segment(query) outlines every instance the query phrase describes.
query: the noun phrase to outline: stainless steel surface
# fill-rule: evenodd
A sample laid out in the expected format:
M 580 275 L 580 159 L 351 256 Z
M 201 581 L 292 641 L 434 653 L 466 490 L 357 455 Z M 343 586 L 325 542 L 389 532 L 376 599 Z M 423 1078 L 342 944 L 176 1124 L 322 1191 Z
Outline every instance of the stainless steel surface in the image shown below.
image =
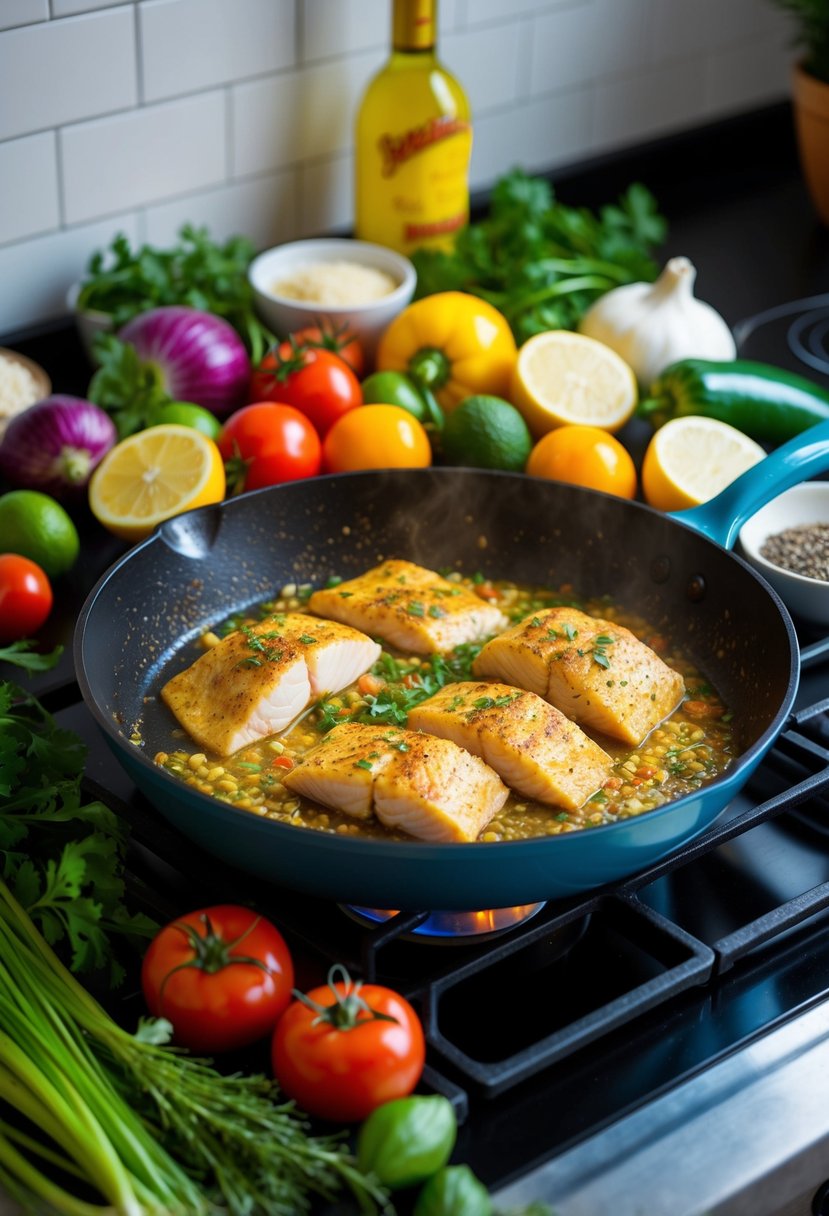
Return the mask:
M 495 1204 L 500 1210 L 541 1198 L 551 1204 L 556 1216 L 801 1216 L 810 1212 L 810 1198 L 829 1174 L 829 1001 L 825 1001 L 767 1034 L 731 1056 L 496 1193 Z M 550 1111 L 550 1118 L 567 1120 L 567 1111 Z

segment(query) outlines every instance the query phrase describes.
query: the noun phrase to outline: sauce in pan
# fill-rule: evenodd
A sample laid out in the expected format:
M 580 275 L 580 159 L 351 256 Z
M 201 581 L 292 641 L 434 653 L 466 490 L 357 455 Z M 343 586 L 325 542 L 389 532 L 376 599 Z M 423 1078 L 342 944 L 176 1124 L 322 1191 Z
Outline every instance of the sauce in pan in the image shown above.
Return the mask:
M 715 690 L 689 658 L 642 619 L 624 611 L 610 599 L 580 601 L 569 586 L 551 589 L 452 574 L 448 577 L 498 607 L 513 622 L 541 609 L 564 603 L 628 628 L 684 678 L 686 694 L 678 708 L 635 749 L 587 730 L 613 759 L 612 771 L 602 787 L 575 812 L 534 802 L 512 792 L 502 809 L 478 837 L 483 842 L 523 839 L 577 831 L 637 816 L 699 788 L 722 773 L 736 754 L 731 714 Z M 182 740 L 182 747 L 156 755 L 156 762 L 182 781 L 208 795 L 262 817 L 336 834 L 388 838 L 396 836 L 373 819 L 358 821 L 338 811 L 310 804 L 284 787 L 283 775 L 335 725 L 347 721 L 406 727 L 408 710 L 448 683 L 471 679 L 470 666 L 482 645 L 467 644 L 446 655 L 417 656 L 384 649 L 372 672 L 344 691 L 315 704 L 286 733 L 242 748 L 231 756 L 219 759 L 185 747 L 186 733 L 176 728 L 174 737 Z M 285 587 L 278 599 L 259 605 L 259 618 L 280 612 L 305 611 L 312 587 Z M 245 621 L 235 617 L 201 638 L 201 648 L 208 648 Z

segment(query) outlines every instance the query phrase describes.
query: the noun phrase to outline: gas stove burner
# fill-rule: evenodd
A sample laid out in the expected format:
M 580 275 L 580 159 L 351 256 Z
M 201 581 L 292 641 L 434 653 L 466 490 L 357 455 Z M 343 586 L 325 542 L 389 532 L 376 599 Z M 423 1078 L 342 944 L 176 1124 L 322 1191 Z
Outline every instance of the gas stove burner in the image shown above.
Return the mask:
M 448 944 L 469 944 L 472 938 L 477 943 L 500 935 L 530 920 L 545 906 L 544 902 L 514 907 L 473 911 L 434 911 L 404 935 L 410 940 Z M 379 909 L 346 905 L 341 905 L 347 914 L 364 925 L 384 924 L 399 914 L 396 910 Z
M 826 338 L 829 333 L 829 307 L 821 309 L 817 309 L 798 316 L 789 327 L 788 336 L 789 344 L 794 354 L 810 367 L 824 374 L 829 374 L 829 343 Z
M 734 328 L 734 336 L 740 356 L 790 368 L 808 376 L 817 373 L 829 379 L 829 294 L 823 294 L 792 301 L 764 311 L 737 324 Z

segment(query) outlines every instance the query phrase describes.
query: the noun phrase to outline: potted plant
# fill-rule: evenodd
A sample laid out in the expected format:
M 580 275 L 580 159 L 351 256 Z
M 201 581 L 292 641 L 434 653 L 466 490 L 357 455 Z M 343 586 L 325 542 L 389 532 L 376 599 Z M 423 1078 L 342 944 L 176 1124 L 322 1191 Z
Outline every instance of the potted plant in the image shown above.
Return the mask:
M 773 0 L 778 6 L 792 15 L 798 25 L 794 43 L 804 53 L 795 65 L 793 77 L 793 99 L 795 126 L 802 169 L 813 202 L 822 221 L 829 225 L 829 0 Z

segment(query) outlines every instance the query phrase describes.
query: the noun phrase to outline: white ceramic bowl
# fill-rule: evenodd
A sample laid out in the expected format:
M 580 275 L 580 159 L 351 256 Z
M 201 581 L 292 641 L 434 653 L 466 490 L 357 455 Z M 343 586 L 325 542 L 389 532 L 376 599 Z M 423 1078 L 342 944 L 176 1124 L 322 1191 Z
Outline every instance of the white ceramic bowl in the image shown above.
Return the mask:
M 254 293 L 257 310 L 263 322 L 280 338 L 304 327 L 322 322 L 336 329 L 347 327 L 360 339 L 368 360 L 372 362 L 378 340 L 389 324 L 411 300 L 417 282 L 413 264 L 401 254 L 379 245 L 346 238 L 317 238 L 279 245 L 261 253 L 251 263 L 247 274 Z M 280 295 L 274 289 L 275 284 L 287 278 L 300 267 L 333 262 L 348 262 L 385 272 L 398 284 L 389 294 L 368 302 L 348 306 L 298 300 Z
M 823 523 L 829 525 L 829 482 L 825 481 L 805 482 L 786 491 L 770 502 L 745 523 L 739 532 L 739 546 L 743 555 L 775 589 L 791 611 L 807 620 L 825 625 L 829 625 L 829 582 L 795 573 L 773 563 L 761 555 L 760 549 L 767 538 L 789 528 L 805 524 Z

